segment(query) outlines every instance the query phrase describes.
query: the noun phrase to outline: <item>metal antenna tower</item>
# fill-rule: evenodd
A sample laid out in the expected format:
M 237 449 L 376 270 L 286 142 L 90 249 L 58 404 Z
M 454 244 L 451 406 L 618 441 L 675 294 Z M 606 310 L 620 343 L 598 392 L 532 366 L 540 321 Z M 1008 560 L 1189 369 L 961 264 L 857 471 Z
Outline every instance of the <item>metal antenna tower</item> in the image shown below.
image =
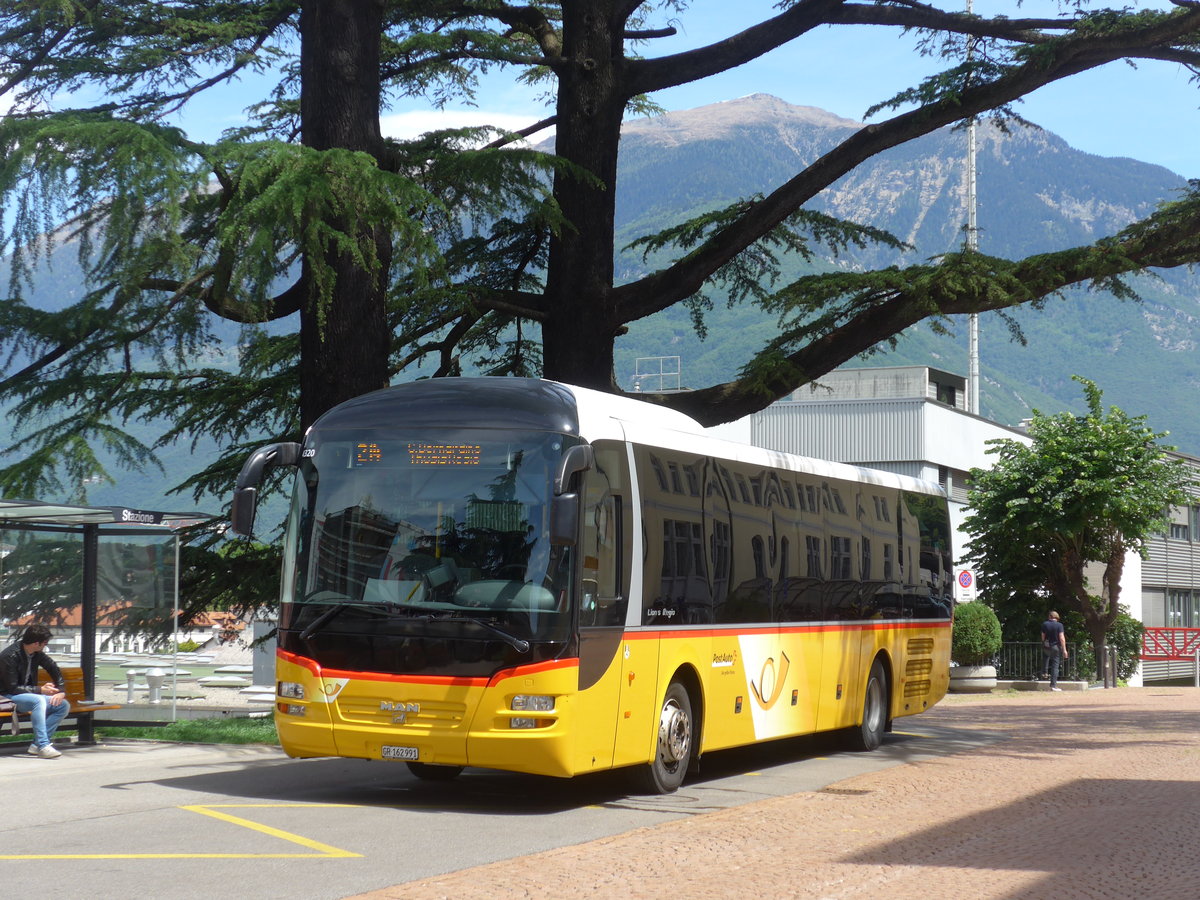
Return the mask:
M 967 186 L 966 194 L 967 216 L 966 247 L 971 252 L 978 250 L 977 214 L 976 135 L 976 117 L 972 114 L 967 127 L 967 157 L 966 164 Z M 971 313 L 969 319 L 968 411 L 976 415 L 980 414 L 979 328 L 978 313 Z M 973 61 L 975 50 L 975 37 L 971 34 L 967 39 L 966 55 L 968 64 Z M 973 0 L 966 0 L 966 11 L 968 15 L 973 14 Z

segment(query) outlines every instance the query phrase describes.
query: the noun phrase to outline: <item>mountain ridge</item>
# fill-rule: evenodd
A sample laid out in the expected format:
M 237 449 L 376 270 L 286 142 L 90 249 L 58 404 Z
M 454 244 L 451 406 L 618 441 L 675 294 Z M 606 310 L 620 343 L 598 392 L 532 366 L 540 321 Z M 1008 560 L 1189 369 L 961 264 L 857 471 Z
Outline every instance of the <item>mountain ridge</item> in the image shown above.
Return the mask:
M 1021 307 L 1010 314 L 1029 342 L 1012 344 L 1008 322 L 994 313 L 982 316 L 983 413 L 1005 424 L 1016 424 L 1036 407 L 1045 412 L 1081 408 L 1081 395 L 1070 375 L 1090 376 L 1106 391 L 1106 400 L 1135 415 L 1145 413 L 1155 429 L 1171 431 L 1182 450 L 1200 452 L 1200 405 L 1192 396 L 1200 383 L 1200 367 L 1186 352 L 1200 343 L 1200 283 L 1193 272 L 1176 269 L 1129 279 L 1145 299 L 1138 305 L 1076 287 L 1040 311 Z M 656 129 L 639 126 L 628 130 L 632 140 L 623 141 L 618 199 L 621 235 L 628 237 L 658 222 L 726 204 L 757 192 L 769 193 L 861 125 L 759 94 L 694 109 Z M 1184 178 L 1159 165 L 1079 151 L 1048 130 L 1011 125 L 1008 132 L 985 120 L 977 130 L 980 250 L 1009 259 L 1091 243 L 1145 216 L 1187 184 Z M 965 131 L 944 129 L 869 159 L 816 198 L 810 207 L 887 230 L 915 246 L 908 254 L 875 248 L 827 263 L 859 269 L 920 263 L 961 246 L 965 221 Z M 685 385 L 697 386 L 731 379 L 755 340 L 761 343 L 772 323 L 741 310 L 727 310 L 715 295 L 708 342 L 694 338 L 686 310 L 672 310 L 633 325 L 618 346 L 618 376 L 623 387 L 632 388 L 633 361 L 640 356 L 682 355 Z M 878 353 L 865 364 L 926 364 L 966 373 L 965 333 L 944 338 L 919 325 L 903 335 L 897 350 Z M 689 138 L 686 122 L 704 123 L 720 114 L 725 120 L 719 133 L 704 125 Z M 635 278 L 643 267 L 622 258 L 622 276 Z M 739 125 L 729 115 L 736 109 L 745 117 Z M 653 136 L 671 133 L 671 146 Z
M 1200 456 L 1200 364 L 1194 351 L 1200 344 L 1200 281 L 1193 273 L 1174 271 L 1132 279 L 1146 299 L 1139 305 L 1076 289 L 1040 310 L 1019 309 L 1011 317 L 1029 339 L 1024 345 L 1011 341 L 1008 322 L 993 313 L 982 316 L 982 412 L 1003 424 L 1015 425 L 1035 408 L 1047 413 L 1082 408 L 1081 393 L 1070 377 L 1077 373 L 1098 382 L 1108 402 L 1147 419 L 1183 450 Z M 775 189 L 863 124 L 814 107 L 797 106 L 762 93 L 629 122 L 623 128 L 617 199 L 619 246 L 694 214 Z M 987 253 L 1011 258 L 1095 241 L 1148 214 L 1187 182 L 1163 167 L 1122 157 L 1110 158 L 1078 151 L 1052 132 L 1014 127 L 1008 134 L 986 121 L 979 129 L 980 248 Z M 817 197 L 812 208 L 891 231 L 915 246 L 903 255 L 881 247 L 818 262 L 821 268 L 911 265 L 960 246 L 965 218 L 965 134 L 947 128 L 870 159 Z M 732 380 L 743 363 L 777 331 L 774 318 L 754 308 L 727 308 L 722 296 L 710 291 L 713 308 L 706 316 L 709 337 L 702 341 L 693 330 L 689 310 L 679 307 L 634 323 L 617 344 L 617 376 L 622 387 L 631 391 L 637 358 L 680 355 L 684 386 L 695 387 Z M 169 509 L 193 504 L 165 493 L 177 477 L 206 463 L 217 449 L 204 447 L 195 457 L 185 441 L 162 455 L 169 475 L 158 479 L 118 472 L 118 484 L 89 490 L 91 503 Z M 965 316 L 956 334 L 944 336 L 923 325 L 908 330 L 896 345 L 854 365 L 922 364 L 966 374 Z M 41 275 L 34 300 L 52 308 L 56 297 L 79 296 L 78 267 L 64 258 L 53 273 Z M 620 280 L 628 281 L 664 262 L 625 252 L 616 260 Z M 221 329 L 222 340 L 236 341 L 236 329 Z

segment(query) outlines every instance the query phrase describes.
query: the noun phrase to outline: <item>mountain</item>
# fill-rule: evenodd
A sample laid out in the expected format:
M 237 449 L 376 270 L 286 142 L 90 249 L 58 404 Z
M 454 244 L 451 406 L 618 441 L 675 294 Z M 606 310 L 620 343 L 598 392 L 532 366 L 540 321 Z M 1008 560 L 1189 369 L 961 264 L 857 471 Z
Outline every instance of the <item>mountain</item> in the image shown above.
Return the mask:
M 1131 279 L 1143 302 L 1122 302 L 1107 294 L 1074 289 L 1041 311 L 1019 310 L 1012 314 L 1028 341 L 1024 346 L 1012 340 L 1008 324 L 995 313 L 981 317 L 982 414 L 1015 425 L 1035 407 L 1045 412 L 1082 408 L 1081 392 L 1070 376 L 1077 373 L 1098 382 L 1108 403 L 1142 415 L 1184 452 L 1200 453 L 1200 360 L 1194 352 L 1200 340 L 1200 277 L 1181 269 Z M 618 205 L 622 243 L 669 222 L 759 192 L 768 193 L 862 125 L 816 108 L 790 105 L 767 94 L 756 95 L 628 123 L 623 134 Z M 1150 213 L 1187 183 L 1165 168 L 1129 159 L 1101 157 L 1079 151 L 1048 131 L 1011 124 L 1007 132 L 986 121 L 977 128 L 978 211 L 980 249 L 1009 259 L 1089 243 Z M 812 208 L 888 230 L 916 248 L 904 255 L 880 248 L 848 254 L 835 264 L 857 267 L 918 263 L 961 244 L 965 219 L 965 131 L 944 129 L 869 160 L 817 197 Z M 630 388 L 637 358 L 679 355 L 685 387 L 729 379 L 775 324 L 758 312 L 729 309 L 714 295 L 707 341 L 696 338 L 686 310 L 671 310 L 633 325 L 618 346 L 618 376 Z M 965 316 L 957 336 L 939 336 L 926 327 L 911 328 L 894 351 L 877 353 L 861 365 L 927 364 L 966 374 Z M 620 274 L 632 279 L 644 268 L 640 260 L 622 259 Z
M 1016 424 L 1035 408 L 1048 412 L 1082 408 L 1082 394 L 1070 376 L 1078 373 L 1099 383 L 1107 402 L 1148 420 L 1183 450 L 1200 456 L 1200 277 L 1176 270 L 1134 279 L 1143 302 L 1122 302 L 1106 294 L 1074 290 L 1039 311 L 1021 310 L 1012 315 L 1029 341 L 1024 346 L 1011 340 L 1008 323 L 993 313 L 981 320 L 982 412 L 1001 423 Z M 743 197 L 771 191 L 863 125 L 823 110 L 789 104 L 767 94 L 756 95 L 626 123 L 623 133 L 617 201 L 619 249 L 637 237 Z M 1085 154 L 1048 131 L 1012 125 L 1008 132 L 986 122 L 978 128 L 978 208 L 982 251 L 1009 259 L 1090 242 L 1146 215 L 1186 184 L 1182 178 L 1157 165 Z M 888 230 L 916 248 L 906 253 L 872 249 L 818 262 L 817 268 L 910 265 L 959 246 L 965 220 L 965 131 L 946 129 L 892 150 L 862 165 L 816 198 L 812 208 Z M 687 309 L 674 309 L 635 323 L 617 345 L 617 372 L 622 385 L 631 389 L 638 358 L 680 356 L 684 387 L 730 380 L 752 353 L 775 333 L 774 319 L 754 309 L 732 309 L 714 292 L 705 341 L 696 336 Z M 121 476 L 119 485 L 90 490 L 90 502 L 164 509 L 191 508 L 191 498 L 168 497 L 164 490 L 209 460 L 217 448 L 182 445 L 163 456 L 167 477 Z M 965 374 L 967 367 L 965 316 L 957 335 L 948 337 L 921 326 L 909 330 L 896 348 L 857 363 L 875 365 L 925 364 Z M 72 249 L 63 249 L 48 273 L 39 275 L 31 298 L 37 305 L 53 309 L 82 291 Z M 629 280 L 665 261 L 626 251 L 617 260 L 619 278 Z M 220 325 L 217 353 L 228 352 L 236 340 L 236 328 Z M 796 264 L 790 274 L 812 270 Z

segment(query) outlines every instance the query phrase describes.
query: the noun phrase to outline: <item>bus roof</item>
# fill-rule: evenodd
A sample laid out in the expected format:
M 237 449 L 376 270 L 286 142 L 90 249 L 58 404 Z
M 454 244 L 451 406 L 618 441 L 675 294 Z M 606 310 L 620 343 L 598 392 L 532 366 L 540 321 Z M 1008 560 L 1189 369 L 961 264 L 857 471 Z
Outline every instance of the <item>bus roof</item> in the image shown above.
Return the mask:
M 590 442 L 601 439 L 623 439 L 635 443 L 795 471 L 820 477 L 843 479 L 931 494 L 944 494 L 943 489 L 936 483 L 890 472 L 797 455 L 716 437 L 688 415 L 658 404 L 634 398 L 563 384 L 576 397 L 581 436 Z

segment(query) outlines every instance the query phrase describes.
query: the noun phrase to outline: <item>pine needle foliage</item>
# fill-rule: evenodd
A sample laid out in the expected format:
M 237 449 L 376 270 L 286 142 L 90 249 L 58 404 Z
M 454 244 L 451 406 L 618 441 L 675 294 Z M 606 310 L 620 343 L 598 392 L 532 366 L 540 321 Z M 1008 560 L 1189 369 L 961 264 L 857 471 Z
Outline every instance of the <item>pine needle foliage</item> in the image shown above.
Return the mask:
M 0 251 L 10 265 L 0 309 L 0 403 L 12 428 L 0 447 L 0 493 L 86 500 L 86 486 L 124 466 L 152 472 L 164 445 L 216 441 L 227 453 L 178 485 L 204 506 L 222 506 L 240 459 L 255 442 L 295 438 L 330 406 L 398 379 L 472 371 L 549 377 L 613 391 L 613 343 L 631 322 L 683 304 L 700 333 L 716 296 L 777 314 L 780 329 L 730 382 L 657 398 L 709 424 L 740 418 L 926 319 L 941 327 L 949 315 L 1043 303 L 1068 284 L 1093 284 L 1122 291 L 1122 274 L 1200 260 L 1197 188 L 1157 215 L 1093 246 L 1010 261 L 965 252 L 873 272 L 845 268 L 797 279 L 798 262 L 842 254 L 869 243 L 900 249 L 899 241 L 865 222 L 840 221 L 808 211 L 809 202 L 873 155 L 981 114 L 1015 122 L 1011 104 L 1037 88 L 1115 60 L 1155 59 L 1200 66 L 1200 7 L 1181 1 L 1164 10 L 1098 10 L 1087 0 L 1068 3 L 1058 18 L 970 17 L 955 4 L 784 0 L 720 41 L 679 53 L 670 42 L 689 11 L 683 1 L 383 0 L 373 3 L 278 0 L 21 0 L 0 12 Z M 913 31 L 945 70 L 918 85 L 882 87 L 878 118 L 774 188 L 631 242 L 647 262 L 639 276 L 620 284 L 615 276 L 617 161 L 622 119 L 654 110 L 656 93 L 731 69 L 827 26 Z M 546 102 L 523 132 L 456 128 L 402 141 L 384 135 L 382 117 L 396 98 L 420 98 L 433 106 L 472 99 L 483 79 L 539 86 Z M 233 86 L 241 92 L 240 119 L 219 136 L 188 130 L 197 97 Z M 81 273 L 82 290 L 31 305 L 30 286 L 68 257 Z M 538 153 L 524 142 L 555 127 L 555 154 Z

